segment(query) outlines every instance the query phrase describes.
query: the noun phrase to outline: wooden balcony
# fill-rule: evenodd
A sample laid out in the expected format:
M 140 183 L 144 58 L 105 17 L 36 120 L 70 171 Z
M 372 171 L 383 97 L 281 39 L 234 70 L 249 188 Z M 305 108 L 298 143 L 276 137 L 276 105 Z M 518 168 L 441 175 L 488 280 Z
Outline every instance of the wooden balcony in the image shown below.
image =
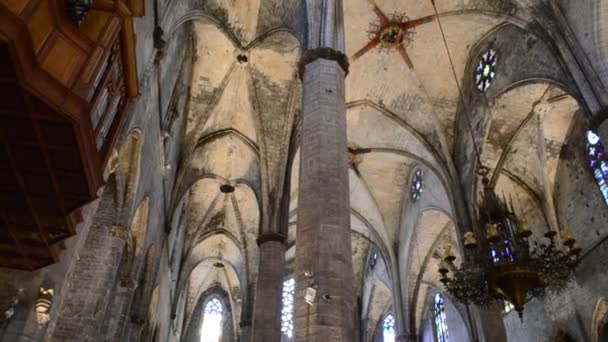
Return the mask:
M 69 12 L 75 8 L 65 8 L 68 1 L 60 0 L 0 0 L 0 267 L 6 267 L 33 270 L 56 262 L 64 239 L 75 234 L 75 227 L 82 220 L 79 208 L 94 199 L 103 181 L 102 170 L 109 156 L 126 115 L 132 98 L 138 95 L 132 15 L 132 8 L 143 10 L 139 1 L 130 1 L 127 5 L 121 0 L 94 1 L 88 12 Z

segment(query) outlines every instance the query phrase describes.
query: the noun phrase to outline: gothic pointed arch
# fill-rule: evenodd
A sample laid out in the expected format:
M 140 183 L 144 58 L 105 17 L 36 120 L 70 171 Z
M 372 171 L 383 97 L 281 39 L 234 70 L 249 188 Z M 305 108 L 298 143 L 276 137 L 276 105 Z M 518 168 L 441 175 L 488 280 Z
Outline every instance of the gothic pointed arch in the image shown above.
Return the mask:
M 202 335 L 204 327 L 207 327 L 208 331 L 214 334 L 217 339 L 210 341 L 217 342 L 222 342 L 235 341 L 234 322 L 233 311 L 229 293 L 222 287 L 218 285 L 213 285 L 201 293 L 197 300 L 192 315 L 189 319 L 188 327 L 183 336 L 185 342 L 199 342 L 206 341 Z M 207 319 L 207 326 L 205 326 L 205 319 Z
M 608 337 L 608 299 L 602 298 L 598 300 L 594 309 L 591 324 L 591 332 L 592 342 L 600 342 L 606 340 Z
M 149 215 L 150 201 L 149 197 L 145 197 L 138 205 L 132 218 L 130 226 L 132 240 L 133 246 L 133 252 L 135 257 L 138 257 L 142 256 L 145 250 L 146 241 Z
M 118 152 L 118 156 L 116 172 L 117 181 L 120 193 L 119 198 L 119 204 L 124 207 L 127 213 L 129 212 L 132 207 L 139 184 L 141 164 L 144 141 L 144 135 L 142 131 L 136 128 L 131 131 L 125 138 Z
M 138 205 L 130 221 L 128 230 L 123 228 L 119 233 L 117 230 L 116 234 L 120 234 L 125 241 L 123 253 L 123 261 L 121 261 L 121 286 L 129 288 L 136 288 L 143 260 L 147 235 L 150 205 L 149 201 L 149 197 L 145 197 Z
M 141 270 L 138 277 L 136 279 L 135 289 L 131 305 L 130 316 L 131 322 L 137 324 L 143 324 L 149 316 L 148 313 L 150 304 L 152 306 L 153 291 L 157 286 L 157 271 L 158 253 L 155 245 L 151 245 L 147 250 L 142 260 Z

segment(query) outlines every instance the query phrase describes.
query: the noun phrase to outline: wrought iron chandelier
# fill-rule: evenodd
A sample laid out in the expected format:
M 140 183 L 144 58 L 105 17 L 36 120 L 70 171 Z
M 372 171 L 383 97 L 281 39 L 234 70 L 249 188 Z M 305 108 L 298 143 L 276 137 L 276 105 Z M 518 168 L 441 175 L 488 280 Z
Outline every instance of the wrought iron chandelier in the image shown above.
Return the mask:
M 449 60 L 453 76 L 459 92 L 459 98 L 465 111 L 465 118 L 476 156 L 479 174 L 483 177 L 483 194 L 482 201 L 478 207 L 477 224 L 477 235 L 470 231 L 464 234 L 465 253 L 463 262 L 458 266 L 454 262 L 456 258 L 451 250 L 451 246 L 447 245 L 439 267 L 440 279 L 450 294 L 465 305 L 474 304 L 485 308 L 495 301 L 508 301 L 512 304 L 522 320 L 525 301 L 531 297 L 542 297 L 548 292 L 557 293 L 565 289 L 579 262 L 579 257 L 582 250 L 569 230 L 562 226 L 558 240 L 556 231 L 549 229 L 544 235 L 546 242 L 531 241 L 532 232 L 528 227 L 526 219 L 516 216 L 512 203 L 500 198 L 496 195 L 487 178 L 489 171 L 482 163 L 470 120 L 466 114 L 466 104 L 454 66 L 441 21 L 435 5 L 435 0 L 431 0 Z M 477 237 L 483 237 L 478 244 Z M 486 232 L 480 232 L 484 227 Z
M 464 244 L 467 255 L 459 267 L 454 263 L 455 257 L 451 250 L 451 246 L 446 246 L 439 270 L 441 281 L 451 295 L 464 304 L 473 304 L 484 307 L 488 306 L 495 300 L 507 300 L 512 303 L 519 316 L 523 318 L 524 304 L 529 297 L 543 297 L 548 291 L 556 293 L 563 290 L 573 275 L 574 270 L 578 263 L 581 250 L 570 231 L 566 227 L 560 230 L 561 241 L 558 241 L 556 231 L 550 230 L 543 235 L 547 243 L 532 242 L 530 238 L 532 234 L 525 219 L 516 217 L 512 203 L 498 197 L 490 186 L 488 179 L 484 177 L 484 193 L 482 202 L 478 209 L 478 227 L 485 227 L 485 235 L 479 244 L 472 231 L 464 234 Z

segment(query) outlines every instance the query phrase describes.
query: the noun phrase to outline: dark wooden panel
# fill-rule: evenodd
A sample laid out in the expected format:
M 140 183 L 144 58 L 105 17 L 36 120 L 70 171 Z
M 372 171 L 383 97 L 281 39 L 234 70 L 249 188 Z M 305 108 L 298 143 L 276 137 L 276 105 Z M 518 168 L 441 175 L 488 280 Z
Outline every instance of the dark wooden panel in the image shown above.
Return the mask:
M 43 102 L 30 94 L 20 86 L 16 72 L 2 64 L 0 84 L 0 266 L 27 269 L 35 269 L 57 261 L 57 243 L 74 234 L 74 227 L 77 222 L 71 213 L 92 199 L 83 166 L 84 161 L 78 147 L 79 142 L 75 133 L 76 126 Z M 8 48 L 0 43 L 0 61 L 12 63 Z
M 125 2 L 118 0 L 104 2 L 111 5 L 92 11 L 80 29 L 67 19 L 63 1 L 45 0 L 5 0 L 0 7 L 0 267 L 11 267 L 32 270 L 55 262 L 64 239 L 74 234 L 76 225 L 82 221 L 80 207 L 94 199 L 102 181 L 102 170 L 124 122 L 132 98 L 139 95 L 132 14 L 143 14 L 143 0 Z M 100 89 L 110 91 L 120 105 L 117 112 L 100 107 L 99 121 L 103 129 L 94 130 L 90 114 L 99 104 Z

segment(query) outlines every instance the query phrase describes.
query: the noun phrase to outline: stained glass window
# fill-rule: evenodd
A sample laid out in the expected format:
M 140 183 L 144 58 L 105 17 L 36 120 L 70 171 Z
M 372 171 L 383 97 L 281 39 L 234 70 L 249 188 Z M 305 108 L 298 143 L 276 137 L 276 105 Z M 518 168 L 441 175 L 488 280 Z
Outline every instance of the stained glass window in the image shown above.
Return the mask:
M 221 338 L 222 332 L 223 308 L 222 302 L 217 298 L 211 298 L 207 303 L 204 310 L 203 323 L 201 333 L 201 342 L 219 342 Z
M 496 76 L 497 54 L 494 49 L 490 49 L 484 53 L 478 63 L 477 67 L 475 71 L 475 83 L 476 87 L 479 91 L 484 92 L 488 89 L 494 80 Z
M 374 269 L 377 263 L 378 255 L 379 254 L 375 251 L 374 250 L 370 258 L 370 269 Z
M 385 318 L 383 322 L 383 342 L 395 342 L 395 321 L 393 316 L 389 314 Z
M 491 253 L 492 259 L 494 263 L 497 263 L 501 261 L 501 258 L 507 260 L 507 259 L 513 262 L 514 258 L 510 245 L 510 241 L 508 240 L 504 240 L 502 244 L 495 248 L 491 248 Z
M 448 329 L 446 320 L 445 303 L 444 297 L 440 294 L 438 292 L 435 296 L 434 305 L 434 320 L 435 330 L 438 342 L 449 342 Z
M 587 133 L 587 145 L 590 167 L 606 203 L 608 204 L 608 163 L 606 160 L 604 148 L 598 135 L 593 131 L 589 130 Z
M 283 282 L 283 289 L 282 300 L 283 304 L 281 314 L 281 330 L 283 335 L 290 339 L 293 337 L 293 331 L 294 327 L 293 318 L 294 305 L 295 287 L 295 278 L 289 278 Z
M 423 174 L 421 170 L 417 170 L 414 175 L 412 180 L 411 189 L 411 195 L 414 202 L 418 201 L 421 197 L 421 195 L 423 187 Z

